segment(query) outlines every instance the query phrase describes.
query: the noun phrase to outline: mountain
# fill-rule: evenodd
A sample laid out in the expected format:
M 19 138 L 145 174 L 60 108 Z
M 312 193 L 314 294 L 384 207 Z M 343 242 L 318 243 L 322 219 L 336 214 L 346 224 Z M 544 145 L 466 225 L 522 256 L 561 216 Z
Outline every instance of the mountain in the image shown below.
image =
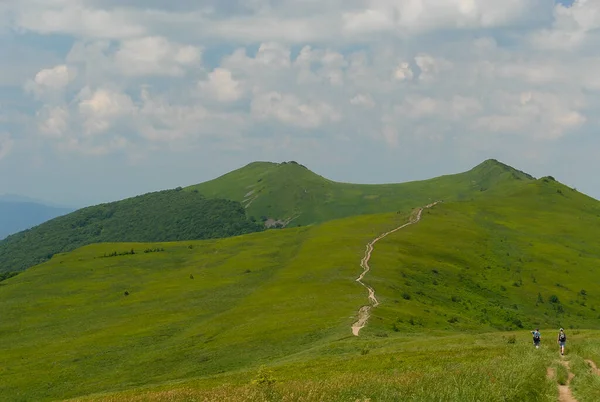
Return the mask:
M 3 193 L 5 194 L 0 194 L 0 201 L 9 202 L 18 202 L 39 204 L 47 206 L 60 208 L 73 210 L 77 209 L 74 207 L 60 204 L 45 200 L 30 197 L 17 194 L 7 193 Z
M 546 377 L 548 367 L 561 374 L 554 338 L 557 328 L 565 327 L 569 336 L 568 356 L 576 375 L 579 400 L 598 400 L 597 380 L 583 359 L 599 361 L 600 291 L 597 266 L 600 261 L 600 202 L 565 186 L 549 177 L 509 179 L 513 172 L 489 162 L 470 174 L 472 178 L 490 174 L 478 182 L 477 193 L 445 201 L 421 212 L 421 220 L 388 235 L 374 246 L 363 282 L 373 288 L 378 302 L 358 337 L 350 330 L 362 307 L 369 304 L 367 291 L 355 280 L 363 270 L 360 265 L 367 243 L 419 216 L 415 212 L 360 215 L 308 226 L 258 232 L 224 239 L 162 243 L 110 243 L 89 245 L 61 255 L 0 283 L 0 340 L 3 344 L 0 365 L 0 392 L 6 400 L 56 400 L 90 395 L 91 400 L 301 400 L 310 394 L 310 400 L 557 400 L 557 383 Z M 543 349 L 532 349 L 530 329 L 542 328 Z
M 0 272 L 20 271 L 49 259 L 56 253 L 68 252 L 84 245 L 101 242 L 144 241 L 169 241 L 226 237 L 263 230 L 263 226 L 248 220 L 241 205 L 234 201 L 219 199 L 207 199 L 196 192 L 187 192 L 176 189 L 145 194 L 123 200 L 80 209 L 74 212 L 51 220 L 32 228 L 10 236 L 0 242 Z
M 265 221 L 270 225 L 292 226 L 313 224 L 354 215 L 398 211 L 424 204 L 436 199 L 459 200 L 502 192 L 504 187 L 523 181 L 532 181 L 533 177 L 495 160 L 490 159 L 464 173 L 443 176 L 427 180 L 393 184 L 355 184 L 335 182 L 318 175 L 296 162 L 273 163 L 267 162 L 255 162 L 210 181 L 188 187 L 187 190 L 196 190 L 208 197 L 216 197 L 229 199 L 241 202 L 249 215 Z
M 13 196 L 0 196 L 0 240 L 11 234 L 33 227 L 54 218 L 68 213 L 74 210 L 70 208 L 53 206 L 30 201 L 26 198 Z
M 423 181 L 395 184 L 370 185 L 338 183 L 319 176 L 296 162 L 278 164 L 265 162 L 256 162 L 211 181 L 184 189 L 181 193 L 173 190 L 139 197 L 119 202 L 86 208 L 0 241 L 0 272 L 20 271 L 51 258 L 55 253 L 66 252 L 81 246 L 97 242 L 186 240 L 223 237 L 261 230 L 257 222 L 263 227 L 275 227 L 307 225 L 355 215 L 408 210 L 436 199 L 461 200 L 492 196 L 534 178 L 495 160 L 489 160 L 464 173 L 439 177 Z M 225 198 L 231 202 L 222 211 L 212 205 L 223 206 Z M 160 225 L 153 220 L 160 213 Z M 210 218 L 203 218 L 205 207 Z M 250 218 L 251 222 L 246 222 L 244 213 Z M 119 211 L 118 216 L 113 217 L 115 209 Z M 223 229 L 213 229 L 224 224 Z

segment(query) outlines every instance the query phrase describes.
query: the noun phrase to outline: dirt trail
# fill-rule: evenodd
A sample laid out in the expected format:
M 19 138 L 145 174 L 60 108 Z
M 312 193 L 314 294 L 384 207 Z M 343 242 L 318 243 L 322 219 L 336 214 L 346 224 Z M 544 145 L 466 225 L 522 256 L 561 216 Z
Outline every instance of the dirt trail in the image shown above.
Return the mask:
M 360 265 L 364 270 L 356 280 L 358 282 L 368 290 L 368 299 L 371 304 L 361 307 L 358 313 L 358 321 L 352 325 L 352 329 L 353 335 L 358 336 L 361 329 L 365 326 L 367 321 L 370 316 L 370 309 L 379 305 L 379 303 L 375 296 L 375 290 L 371 287 L 362 282 L 363 278 L 370 269 L 368 262 L 370 260 L 374 247 L 375 243 L 388 235 L 408 226 L 416 223 L 420 221 L 423 210 L 434 206 L 441 201 L 437 201 L 426 206 L 419 208 L 416 214 L 412 216 L 408 223 L 406 223 L 396 228 L 381 235 L 369 243 L 367 245 L 365 255 L 361 261 Z
M 559 385 L 559 401 L 562 402 L 577 402 L 577 401 L 572 394 L 569 386 L 571 381 L 574 376 L 574 374 L 570 371 L 570 367 L 569 362 L 565 360 L 561 360 L 561 364 L 567 369 L 568 373 L 568 377 L 567 381 L 565 385 Z
M 588 359 L 589 360 L 585 360 L 588 365 L 589 365 L 592 370 L 592 371 L 595 375 L 599 375 L 600 377 L 600 370 L 593 361 Z

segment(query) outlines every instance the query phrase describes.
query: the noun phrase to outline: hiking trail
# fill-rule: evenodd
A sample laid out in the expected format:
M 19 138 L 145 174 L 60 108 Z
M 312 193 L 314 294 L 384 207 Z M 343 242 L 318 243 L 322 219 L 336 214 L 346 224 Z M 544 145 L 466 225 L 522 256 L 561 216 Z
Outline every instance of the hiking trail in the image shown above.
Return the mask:
M 562 402 L 577 402 L 577 401 L 572 394 L 571 390 L 569 386 L 571 381 L 574 376 L 574 374 L 570 371 L 570 367 L 569 362 L 565 360 L 561 360 L 561 364 L 567 369 L 568 373 L 568 378 L 565 385 L 559 385 L 559 401 Z
M 600 376 L 600 370 L 592 360 L 587 359 L 585 361 L 591 369 L 594 374 Z
M 368 290 L 368 299 L 371 304 L 367 305 L 361 307 L 358 313 L 358 321 L 352 325 L 352 329 L 353 335 L 358 336 L 360 331 L 365 325 L 370 316 L 370 311 L 372 307 L 377 307 L 379 303 L 375 296 L 375 290 L 371 287 L 362 282 L 363 278 L 370 269 L 368 262 L 370 260 L 374 247 L 375 243 L 388 235 L 420 221 L 423 210 L 434 206 L 440 202 L 439 200 L 424 207 L 419 208 L 415 216 L 413 215 L 408 222 L 394 229 L 382 234 L 367 244 L 365 254 L 361 261 L 360 265 L 364 270 L 356 280 L 358 282 Z
M 577 402 L 572 393 L 570 387 L 571 380 L 574 378 L 574 374 L 570 370 L 570 366 L 569 361 L 563 359 L 565 358 L 561 356 L 560 364 L 564 366 L 567 369 L 568 377 L 565 385 L 558 383 L 559 398 L 559 402 Z M 548 367 L 547 370 L 547 377 L 556 380 L 556 371 L 552 368 Z

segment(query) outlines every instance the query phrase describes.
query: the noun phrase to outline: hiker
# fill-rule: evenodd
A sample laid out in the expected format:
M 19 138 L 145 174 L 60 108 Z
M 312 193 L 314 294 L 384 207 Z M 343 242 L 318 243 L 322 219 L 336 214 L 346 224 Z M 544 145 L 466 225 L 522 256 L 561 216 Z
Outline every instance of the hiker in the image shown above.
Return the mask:
M 541 340 L 541 335 L 539 331 L 539 328 L 536 328 L 536 330 L 531 332 L 533 336 L 533 342 L 537 350 L 538 347 L 539 348 Z
M 566 342 L 566 335 L 563 328 L 560 328 L 560 330 L 558 336 L 557 343 L 558 343 L 560 347 L 561 355 L 564 355 L 564 351 Z

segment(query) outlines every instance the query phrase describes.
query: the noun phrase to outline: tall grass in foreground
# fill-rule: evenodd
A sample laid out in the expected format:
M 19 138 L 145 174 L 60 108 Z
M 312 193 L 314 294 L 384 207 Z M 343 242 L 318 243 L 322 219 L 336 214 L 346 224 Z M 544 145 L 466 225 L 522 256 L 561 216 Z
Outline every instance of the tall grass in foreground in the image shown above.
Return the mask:
M 569 356 L 571 370 L 575 376 L 571 382 L 571 386 L 575 398 L 580 402 L 591 402 L 600 401 L 600 376 L 591 369 L 586 360 L 592 360 L 597 366 L 600 365 L 600 344 L 597 339 L 591 337 L 571 345 L 567 343 L 567 356 Z
M 100 397 L 104 401 L 283 401 L 494 401 L 555 401 L 557 397 L 556 381 L 546 378 L 546 370 L 554 357 L 549 350 L 534 350 L 528 345 L 515 345 L 507 347 L 485 348 L 478 347 L 473 350 L 468 346 L 460 348 L 457 354 L 442 353 L 440 359 L 433 349 L 427 353 L 406 351 L 406 356 L 397 351 L 370 357 L 358 356 L 342 361 L 323 361 L 319 365 L 305 364 L 271 367 L 272 372 L 259 371 L 255 373 L 255 380 L 236 384 L 236 380 L 208 389 L 195 388 L 200 384 L 191 384 L 172 389 L 135 391 Z M 317 375 L 320 370 L 324 375 Z

